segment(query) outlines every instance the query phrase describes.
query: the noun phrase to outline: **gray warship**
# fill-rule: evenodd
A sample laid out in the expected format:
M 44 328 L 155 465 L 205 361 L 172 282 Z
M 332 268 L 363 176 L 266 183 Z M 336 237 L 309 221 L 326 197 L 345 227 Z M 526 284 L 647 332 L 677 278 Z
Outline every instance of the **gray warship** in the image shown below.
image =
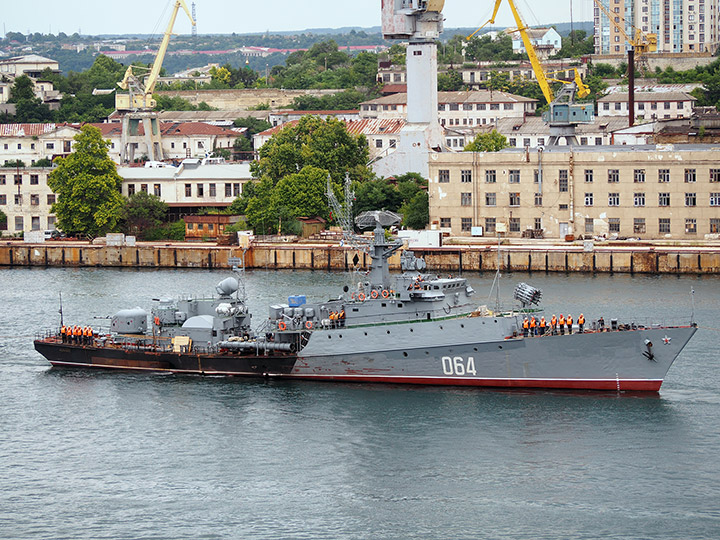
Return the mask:
M 110 329 L 79 341 L 55 331 L 35 339 L 34 346 L 55 367 L 80 367 L 212 375 L 269 377 L 348 382 L 625 391 L 658 392 L 671 365 L 697 330 L 695 323 L 668 325 L 593 321 L 564 335 L 547 327 L 537 335 L 522 328 L 527 317 L 542 317 L 541 291 L 522 283 L 513 292 L 518 306 L 508 310 L 489 309 L 474 302 L 475 292 L 464 277 L 442 277 L 425 271 L 424 261 L 405 249 L 401 254 L 402 273 L 392 276 L 388 268 L 388 258 L 404 246 L 400 241 L 386 239 L 384 228 L 397 223 L 399 216 L 390 212 L 369 212 L 357 217 L 361 225 L 374 224 L 372 239 L 366 246 L 372 264 L 352 288 L 345 285 L 343 292 L 322 302 L 308 302 L 304 295 L 289 296 L 288 301 L 271 305 L 267 318 L 254 329 L 239 276 L 226 278 L 216 288 L 216 295 L 207 299 L 158 300 L 150 313 L 138 308 L 118 312 L 111 320 Z

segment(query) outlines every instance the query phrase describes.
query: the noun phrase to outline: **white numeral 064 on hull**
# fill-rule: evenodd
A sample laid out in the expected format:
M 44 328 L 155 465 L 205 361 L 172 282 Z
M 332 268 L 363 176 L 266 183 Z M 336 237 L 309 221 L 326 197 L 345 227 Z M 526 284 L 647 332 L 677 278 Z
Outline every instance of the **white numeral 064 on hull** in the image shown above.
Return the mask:
M 454 357 L 444 356 L 442 359 L 442 367 L 444 375 L 453 375 L 458 376 L 471 375 L 475 376 L 477 374 L 473 357 L 468 357 L 467 361 L 462 357 Z

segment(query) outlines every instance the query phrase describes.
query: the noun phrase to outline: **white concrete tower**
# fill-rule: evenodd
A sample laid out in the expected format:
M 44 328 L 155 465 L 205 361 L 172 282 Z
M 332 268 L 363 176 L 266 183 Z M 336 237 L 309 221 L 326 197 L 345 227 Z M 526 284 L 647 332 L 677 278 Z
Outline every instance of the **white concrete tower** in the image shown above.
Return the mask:
M 429 174 L 428 162 L 431 153 L 441 151 L 443 141 L 442 132 L 438 119 L 437 68 L 437 48 L 435 42 L 439 37 L 443 28 L 442 10 L 444 6 L 444 0 L 382 0 L 382 26 L 383 36 L 387 39 L 400 39 L 409 41 L 406 58 L 407 82 L 407 123 L 400 133 L 396 149 L 374 164 L 374 171 L 380 175 L 402 174 L 408 172 L 416 172 L 427 178 Z

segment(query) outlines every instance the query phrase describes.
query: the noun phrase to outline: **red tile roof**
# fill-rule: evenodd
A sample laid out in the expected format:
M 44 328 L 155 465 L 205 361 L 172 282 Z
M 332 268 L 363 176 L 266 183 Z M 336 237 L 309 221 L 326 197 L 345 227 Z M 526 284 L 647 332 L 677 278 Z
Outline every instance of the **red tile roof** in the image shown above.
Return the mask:
M 402 128 L 407 122 L 402 119 L 361 119 L 359 120 L 351 120 L 345 122 L 347 131 L 355 135 L 374 135 L 392 133 L 399 133 Z M 286 127 L 297 125 L 299 120 L 292 120 L 259 133 L 259 135 L 269 137 L 276 134 Z

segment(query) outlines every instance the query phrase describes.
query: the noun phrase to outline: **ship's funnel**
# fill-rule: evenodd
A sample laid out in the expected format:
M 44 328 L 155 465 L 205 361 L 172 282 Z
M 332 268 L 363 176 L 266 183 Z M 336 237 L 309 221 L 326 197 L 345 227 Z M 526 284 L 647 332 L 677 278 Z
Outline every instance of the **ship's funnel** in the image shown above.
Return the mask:
M 221 296 L 226 297 L 231 295 L 238 290 L 239 284 L 236 278 L 232 277 L 228 277 L 219 283 L 216 287 L 217 293 Z

